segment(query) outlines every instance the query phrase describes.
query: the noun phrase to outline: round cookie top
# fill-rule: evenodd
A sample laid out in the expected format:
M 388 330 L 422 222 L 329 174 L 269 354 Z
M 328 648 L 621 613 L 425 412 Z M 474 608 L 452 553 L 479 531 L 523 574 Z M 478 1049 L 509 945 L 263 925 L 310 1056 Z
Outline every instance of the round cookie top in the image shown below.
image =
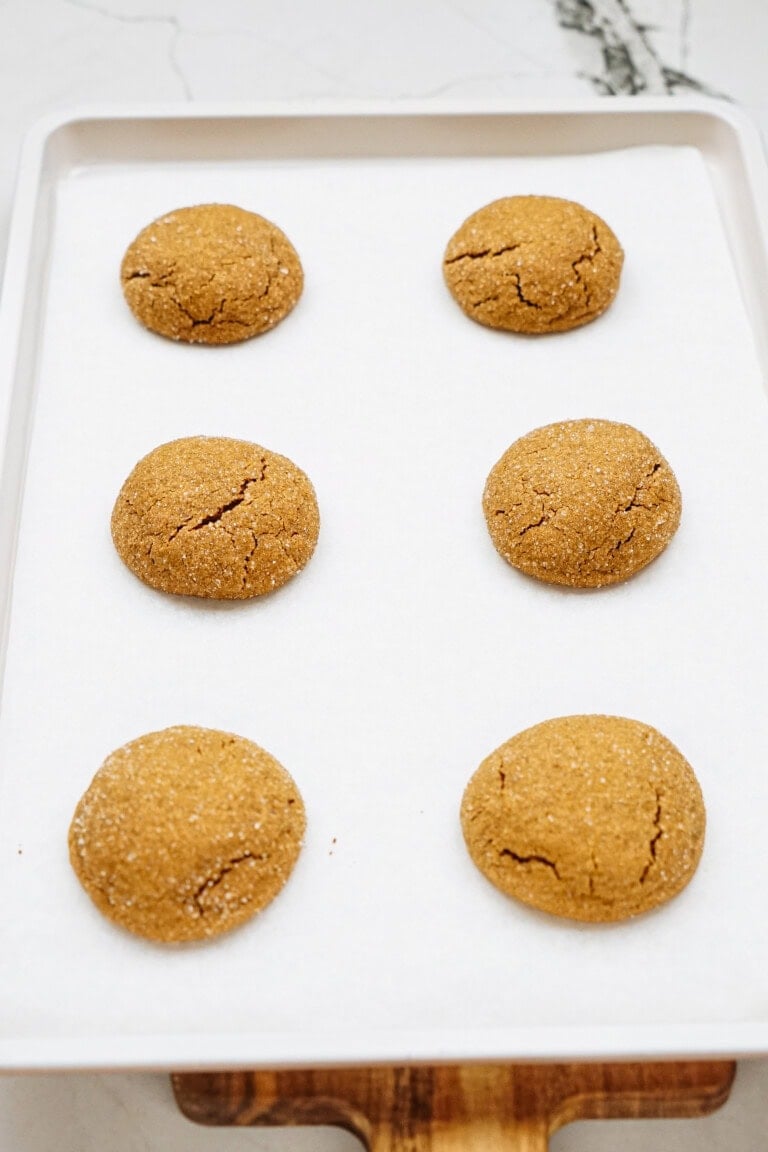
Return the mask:
M 581 419 L 556 423 L 534 430 L 513 443 L 490 471 L 483 494 L 483 511 L 495 548 L 510 565 L 545 582 L 573 587 L 594 588 L 621 582 L 647 565 L 662 552 L 678 527 L 681 514 L 681 495 L 675 476 L 666 460 L 646 436 L 629 425 L 596 419 Z
M 624 255 L 616 236 L 602 219 L 576 202 L 548 196 L 516 196 L 499 199 L 474 212 L 449 240 L 443 260 L 444 277 L 450 291 L 466 315 L 486 326 L 526 334 L 541 334 L 568 330 L 591 322 L 609 307 L 618 290 Z
M 175 340 L 206 344 L 227 344 L 246 340 L 273 327 L 293 309 L 303 290 L 303 270 L 297 253 L 282 231 L 267 219 L 233 205 L 208 204 L 176 209 L 145 226 L 128 248 L 121 264 L 121 282 L 125 299 L 137 319 L 150 330 Z
M 249 442 L 221 437 L 182 438 L 159 446 L 138 462 L 123 485 L 113 509 L 111 527 L 114 544 L 123 561 L 143 582 L 161 591 L 213 599 L 247 599 L 270 592 L 286 583 L 306 565 L 313 553 L 319 533 L 319 514 L 314 489 L 308 477 L 291 460 Z
M 618 716 L 585 715 L 552 719 L 519 733 L 485 759 L 467 785 L 461 807 L 461 822 L 467 848 L 476 866 L 498 889 L 530 906 L 555 915 L 582 921 L 618 921 L 649 910 L 674 897 L 690 880 L 702 854 L 706 813 L 699 784 L 690 765 L 668 739 L 648 725 Z
M 154 941 L 177 942 L 211 938 L 242 924 L 268 905 L 286 883 L 300 852 L 306 819 L 301 797 L 291 776 L 273 757 L 249 740 L 227 733 L 190 726 L 178 726 L 144 735 L 110 754 L 77 805 L 68 835 L 71 864 L 88 895 L 108 919 L 136 934 Z

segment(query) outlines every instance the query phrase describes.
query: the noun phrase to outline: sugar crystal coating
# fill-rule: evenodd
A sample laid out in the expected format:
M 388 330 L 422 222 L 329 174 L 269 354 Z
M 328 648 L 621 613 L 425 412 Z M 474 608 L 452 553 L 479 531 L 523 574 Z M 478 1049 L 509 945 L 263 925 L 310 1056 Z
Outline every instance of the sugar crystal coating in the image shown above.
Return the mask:
M 207 939 L 244 923 L 271 902 L 285 884 L 298 857 L 305 828 L 304 808 L 298 789 L 287 771 L 268 753 L 250 741 L 228 733 L 191 726 L 178 726 L 141 736 L 109 755 L 78 804 L 68 833 L 71 864 L 88 895 L 107 918 L 133 933 L 155 941 L 172 942 Z
M 280 228 L 262 216 L 230 204 L 206 204 L 175 209 L 146 226 L 129 246 L 121 264 L 121 282 L 125 299 L 137 319 L 150 330 L 177 341 L 217 345 L 243 341 L 271 329 L 294 308 L 303 290 L 303 270 L 295 249 Z
M 314 488 L 305 473 L 285 457 L 249 442 L 222 437 L 188 437 L 160 445 L 138 462 L 122 486 L 113 509 L 111 524 L 113 542 L 124 563 L 145 583 L 164 592 L 214 599 L 247 599 L 273 591 L 286 583 L 309 562 L 319 535 L 319 513 Z
M 620 243 L 604 220 L 578 203 L 550 196 L 514 196 L 493 201 L 468 217 L 449 241 L 443 260 L 444 279 L 453 297 L 467 316 L 486 326 L 526 334 L 545 334 L 573 329 L 594 320 L 610 306 L 618 290 L 624 256 Z
M 647 436 L 628 425 L 604 420 L 586 419 L 564 421 L 536 429 L 514 442 L 493 467 L 486 481 L 482 502 L 487 526 L 496 550 L 510 565 L 541 581 L 572 587 L 595 588 L 622 582 L 646 566 L 664 550 L 679 526 L 682 505 L 680 490 L 670 465 Z
M 700 786 L 690 765 L 676 747 L 656 729 L 635 720 L 615 716 L 579 715 L 547 720 L 512 737 L 483 761 L 468 783 L 461 803 L 461 822 L 467 849 L 476 866 L 497 888 L 524 903 L 554 915 L 584 921 L 617 921 L 645 912 L 671 899 L 687 885 L 696 870 L 704 844 L 705 812 Z

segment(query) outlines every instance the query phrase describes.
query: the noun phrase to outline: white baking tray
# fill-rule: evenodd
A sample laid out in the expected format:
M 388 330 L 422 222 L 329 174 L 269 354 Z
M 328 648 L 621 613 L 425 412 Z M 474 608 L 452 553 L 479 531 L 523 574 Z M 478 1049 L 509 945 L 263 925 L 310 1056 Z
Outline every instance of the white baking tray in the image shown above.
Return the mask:
M 531 104 L 480 111 L 243 109 L 89 113 L 38 129 L 25 150 L 8 257 L 0 335 L 5 432 L 0 510 L 0 564 L 6 646 L 0 726 L 0 1066 L 5 1068 L 281 1066 L 428 1060 L 591 1058 L 768 1053 L 768 918 L 765 914 L 768 732 L 765 677 L 768 528 L 763 496 L 768 439 L 766 214 L 768 182 L 757 134 L 734 108 L 689 101 L 608 100 L 563 108 Z M 661 728 L 693 762 L 710 813 L 705 855 L 692 885 L 666 908 L 622 926 L 581 926 L 546 918 L 502 897 L 473 869 L 462 844 L 457 812 L 465 781 L 486 754 L 518 730 L 553 715 L 594 711 L 631 715 Z M 132 938 L 101 919 L 67 864 L 66 831 L 76 801 L 108 751 L 143 732 L 181 722 L 224 728 L 260 742 L 286 765 L 302 788 L 310 821 L 304 853 L 286 890 L 262 916 L 230 936 L 203 946 L 169 950 Z M 225 606 L 174 600 L 140 585 L 115 557 L 108 530 L 112 501 L 132 464 L 160 441 L 195 433 L 243 436 L 292 457 L 316 484 L 323 522 L 317 553 L 301 577 L 265 601 Z M 492 550 L 479 506 L 485 474 L 510 442 L 539 424 L 583 415 L 625 420 L 647 432 L 674 465 L 685 498 L 681 530 L 661 559 L 627 585 L 585 595 L 540 585 L 513 572 Z M 299 249 L 307 286 L 297 310 L 270 335 L 229 349 L 176 346 L 140 329 L 122 301 L 117 272 L 125 246 L 146 222 L 176 205 L 231 200 L 276 220 Z M 489 331 L 465 319 L 441 283 L 441 253 L 450 234 L 476 206 L 513 192 L 557 194 L 584 202 L 610 222 L 627 250 L 622 290 L 608 315 L 574 333 L 531 341 Z

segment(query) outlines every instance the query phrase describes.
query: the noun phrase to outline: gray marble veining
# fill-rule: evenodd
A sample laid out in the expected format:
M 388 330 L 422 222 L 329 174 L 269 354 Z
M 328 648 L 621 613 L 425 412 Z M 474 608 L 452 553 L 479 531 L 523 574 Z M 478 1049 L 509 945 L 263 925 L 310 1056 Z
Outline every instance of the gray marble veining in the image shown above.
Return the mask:
M 601 69 L 599 73 L 584 73 L 600 95 L 670 95 L 683 89 L 714 96 L 720 95 L 712 87 L 681 69 L 666 65 L 653 45 L 652 30 L 641 23 L 624 0 L 555 0 L 555 9 L 560 27 L 578 34 L 577 39 L 588 38 L 598 49 Z M 681 59 L 686 60 L 688 53 L 687 39 L 690 20 L 690 0 L 683 0 L 680 25 Z

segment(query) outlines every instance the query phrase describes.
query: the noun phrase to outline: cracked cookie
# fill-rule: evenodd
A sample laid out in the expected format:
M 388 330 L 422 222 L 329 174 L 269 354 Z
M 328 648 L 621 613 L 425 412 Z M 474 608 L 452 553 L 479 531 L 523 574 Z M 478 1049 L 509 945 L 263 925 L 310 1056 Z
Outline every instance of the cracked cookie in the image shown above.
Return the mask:
M 247 599 L 271 592 L 286 583 L 306 565 L 314 550 L 319 532 L 319 514 L 314 489 L 308 477 L 290 459 L 248 442 L 229 438 L 200 436 L 176 440 L 157 447 L 135 465 L 118 495 L 111 518 L 112 537 L 119 556 L 137 577 L 152 587 L 168 593 L 226 600 Z
M 444 277 L 451 294 L 468 317 L 488 327 L 528 334 L 541 334 L 569 330 L 594 320 L 608 308 L 617 293 L 623 262 L 623 250 L 611 229 L 602 219 L 576 202 L 545 196 L 515 196 L 496 200 L 469 216 L 449 241 L 443 260 Z
M 219 345 L 244 341 L 273 327 L 295 307 L 303 289 L 303 270 L 297 253 L 283 232 L 267 219 L 233 205 L 207 204 L 177 209 L 155 220 L 141 231 L 128 248 L 121 264 L 121 282 L 124 296 L 135 317 L 149 330 L 177 341 Z
M 283 888 L 298 858 L 305 829 L 305 814 L 301 796 L 289 773 L 269 754 L 249 740 L 228 733 L 191 726 L 178 726 L 141 736 L 109 755 L 78 804 L 68 832 L 70 859 L 78 879 L 99 910 L 110 920 L 135 934 L 154 941 L 176 942 L 206 939 L 235 928 L 265 908 Z
M 614 716 L 586 715 L 551 719 L 519 733 L 485 759 L 467 785 L 461 807 L 461 822 L 466 846 L 475 865 L 501 891 L 526 904 L 554 915 L 581 921 L 617 921 L 645 912 L 675 897 L 692 878 L 702 853 L 706 812 L 696 774 L 675 746 L 654 728 L 633 720 Z
M 596 419 L 583 419 L 556 423 L 534 430 L 512 444 L 488 474 L 482 502 L 488 529 L 497 551 L 512 567 L 547 583 L 592 589 L 624 581 L 647 565 L 663 551 L 677 529 L 681 515 L 681 494 L 672 468 L 648 438 L 629 425 Z

